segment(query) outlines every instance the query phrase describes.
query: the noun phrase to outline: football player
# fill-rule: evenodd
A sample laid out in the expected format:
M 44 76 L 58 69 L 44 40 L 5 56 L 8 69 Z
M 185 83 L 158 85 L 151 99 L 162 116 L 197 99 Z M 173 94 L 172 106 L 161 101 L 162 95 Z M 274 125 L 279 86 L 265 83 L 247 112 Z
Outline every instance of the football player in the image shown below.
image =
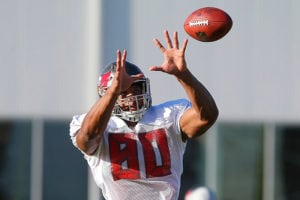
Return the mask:
M 173 100 L 157 105 L 152 105 L 149 81 L 144 75 L 140 68 L 126 60 L 127 51 L 117 51 L 116 61 L 105 67 L 99 78 L 98 87 L 99 98 L 86 114 L 74 116 L 70 124 L 70 135 L 74 145 L 82 152 L 89 165 L 95 181 L 107 200 L 145 200 L 152 199 L 177 200 L 180 188 L 180 180 L 183 169 L 183 156 L 187 140 L 198 137 L 207 131 L 216 121 L 218 114 L 218 110 L 214 100 L 209 92 L 203 85 L 190 71 L 186 64 L 185 53 L 188 41 L 186 38 L 180 48 L 177 32 L 174 32 L 172 41 L 167 30 L 164 35 L 167 45 L 163 46 L 157 38 L 152 41 L 159 48 L 163 55 L 165 61 L 159 66 L 152 66 L 149 70 L 164 72 L 175 77 L 187 94 L 188 99 L 181 99 Z

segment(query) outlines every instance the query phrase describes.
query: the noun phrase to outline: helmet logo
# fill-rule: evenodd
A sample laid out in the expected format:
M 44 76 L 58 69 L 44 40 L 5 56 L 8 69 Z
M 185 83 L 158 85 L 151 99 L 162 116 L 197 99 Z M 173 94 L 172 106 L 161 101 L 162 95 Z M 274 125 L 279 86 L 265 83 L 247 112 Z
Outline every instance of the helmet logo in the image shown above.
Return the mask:
M 107 72 L 103 74 L 99 77 L 98 88 L 98 92 L 100 96 L 103 96 L 108 88 L 111 86 L 113 78 L 113 73 L 110 71 Z

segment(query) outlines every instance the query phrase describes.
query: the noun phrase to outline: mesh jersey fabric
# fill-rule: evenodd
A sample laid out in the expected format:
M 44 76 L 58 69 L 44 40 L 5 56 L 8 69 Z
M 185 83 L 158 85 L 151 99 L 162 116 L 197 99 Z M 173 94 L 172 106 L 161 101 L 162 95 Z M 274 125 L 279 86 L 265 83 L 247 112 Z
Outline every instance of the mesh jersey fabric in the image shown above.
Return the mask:
M 82 152 L 89 165 L 96 183 L 101 189 L 105 199 L 110 200 L 177 200 L 180 188 L 180 180 L 183 169 L 183 155 L 186 147 L 186 143 L 182 141 L 179 124 L 179 120 L 185 110 L 191 106 L 190 102 L 185 99 L 170 101 L 156 106 L 152 106 L 134 128 L 129 128 L 125 122 L 120 118 L 112 116 L 109 121 L 101 141 L 97 150 L 94 154 L 90 156 Z M 76 139 L 76 135 L 86 114 L 74 116 L 70 124 L 70 135 L 73 143 L 77 148 Z

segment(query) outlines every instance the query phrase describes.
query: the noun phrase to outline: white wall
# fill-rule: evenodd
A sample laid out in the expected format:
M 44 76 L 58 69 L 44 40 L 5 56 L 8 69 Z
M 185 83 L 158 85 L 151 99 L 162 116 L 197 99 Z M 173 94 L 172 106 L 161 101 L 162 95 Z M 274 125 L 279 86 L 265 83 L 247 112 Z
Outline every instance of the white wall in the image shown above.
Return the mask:
M 73 111 L 84 110 L 88 99 L 86 94 L 88 90 L 87 85 L 90 81 L 87 77 L 90 70 L 88 67 L 89 49 L 94 49 L 89 44 L 88 35 L 89 25 L 93 19 L 88 19 L 91 15 L 91 10 L 89 10 L 89 4 L 84 1 L 78 0 L 59 0 L 47 1 L 25 0 L 0 1 L 0 22 L 1 26 L 0 37 L 1 44 L 0 51 L 0 64 L 1 68 L 0 79 L 0 89 L 1 93 L 0 106 L 0 117 L 31 116 L 55 116 L 70 115 Z M 96 76 L 91 79 L 95 84 Z
M 167 28 L 171 31 L 178 30 L 181 38 L 189 37 L 189 43 L 186 56 L 190 67 L 197 77 L 202 80 L 215 97 L 220 109 L 220 117 L 224 119 L 245 120 L 294 120 L 299 121 L 300 115 L 300 93 L 299 89 L 300 83 L 298 76 L 300 72 L 300 60 L 298 56 L 300 49 L 300 41 L 298 37 L 300 33 L 300 25 L 298 21 L 300 17 L 298 10 L 300 4 L 298 0 L 286 1 L 281 0 L 271 1 L 263 1 L 259 0 L 251 1 L 244 0 L 240 1 L 163 1 L 156 0 L 146 3 L 137 0 L 133 3 L 135 10 L 132 23 L 135 28 L 132 37 L 136 39 L 134 45 L 134 58 L 137 62 L 147 66 L 161 63 L 162 57 L 151 41 L 154 36 L 163 39 L 162 30 Z M 232 29 L 226 37 L 214 43 L 202 43 L 191 39 L 184 31 L 182 25 L 186 16 L 192 11 L 204 6 L 215 6 L 223 9 L 230 14 L 234 22 Z M 164 75 L 151 72 L 152 88 L 155 103 L 174 97 L 181 96 L 182 92 L 170 88 L 176 81 Z M 163 85 L 162 80 L 166 81 Z
M 300 81 L 298 77 L 300 61 L 297 55 L 300 50 L 300 40 L 296 37 L 300 34 L 299 13 L 300 2 L 296 0 L 250 1 L 245 0 L 235 1 L 183 1 L 159 0 L 145 1 L 133 0 L 125 2 L 105 1 L 56 0 L 52 1 L 12 0 L 0 2 L 0 22 L 1 26 L 0 39 L 0 71 L 0 117 L 17 116 L 67 116 L 86 111 L 96 98 L 96 84 L 99 67 L 114 58 L 117 47 L 128 49 L 128 59 L 141 66 L 151 80 L 154 104 L 170 99 L 186 96 L 174 78 L 158 72 L 149 72 L 147 67 L 162 63 L 162 56 L 152 42 L 153 36 L 163 40 L 162 30 L 167 29 L 171 32 L 178 30 L 180 39 L 190 38 L 186 55 L 191 71 L 204 83 L 214 96 L 220 109 L 220 120 L 257 120 L 300 121 L 300 93 L 298 88 Z M 234 22 L 232 29 L 226 37 L 214 43 L 202 43 L 192 39 L 183 31 L 183 22 L 189 13 L 203 6 L 215 6 L 223 9 L 230 14 Z

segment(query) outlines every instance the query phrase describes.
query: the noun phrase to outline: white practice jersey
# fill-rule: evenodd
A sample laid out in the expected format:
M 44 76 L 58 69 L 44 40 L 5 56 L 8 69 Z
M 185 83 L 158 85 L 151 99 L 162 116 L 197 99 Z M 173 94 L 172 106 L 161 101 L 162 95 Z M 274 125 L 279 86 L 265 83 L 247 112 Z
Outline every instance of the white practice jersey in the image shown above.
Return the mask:
M 109 121 L 101 142 L 95 154 L 91 156 L 84 154 L 84 156 L 90 166 L 95 182 L 101 189 L 104 196 L 107 200 L 177 200 L 180 188 L 180 180 L 183 169 L 183 156 L 186 145 L 182 140 L 179 123 L 179 119 L 185 110 L 190 107 L 190 102 L 184 99 L 172 101 L 156 106 L 152 106 L 134 128 L 129 128 L 123 120 L 117 117 L 112 116 Z M 86 114 L 74 116 L 70 126 L 70 135 L 74 145 L 77 147 L 76 140 L 77 133 Z

